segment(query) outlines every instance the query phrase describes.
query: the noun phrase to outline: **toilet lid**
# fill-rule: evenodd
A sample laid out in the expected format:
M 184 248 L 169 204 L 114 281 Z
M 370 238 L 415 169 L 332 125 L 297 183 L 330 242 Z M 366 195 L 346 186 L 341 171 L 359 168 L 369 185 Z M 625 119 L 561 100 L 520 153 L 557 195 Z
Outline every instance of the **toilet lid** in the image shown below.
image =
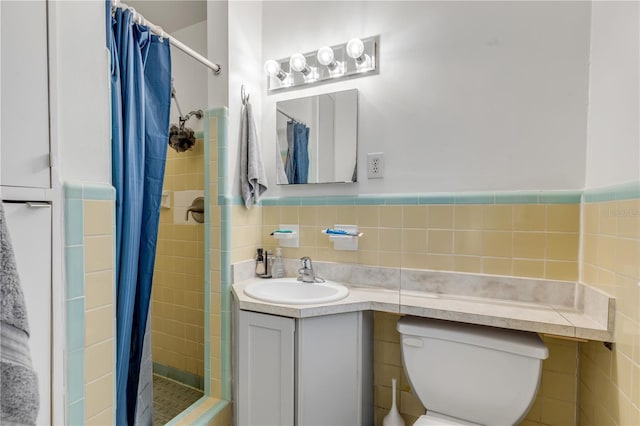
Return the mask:
M 428 412 L 428 413 L 418 418 L 418 419 L 413 426 L 472 426 L 476 424 L 464 421 L 460 419 L 456 419 L 451 417 L 445 416 L 441 414 L 432 412 Z

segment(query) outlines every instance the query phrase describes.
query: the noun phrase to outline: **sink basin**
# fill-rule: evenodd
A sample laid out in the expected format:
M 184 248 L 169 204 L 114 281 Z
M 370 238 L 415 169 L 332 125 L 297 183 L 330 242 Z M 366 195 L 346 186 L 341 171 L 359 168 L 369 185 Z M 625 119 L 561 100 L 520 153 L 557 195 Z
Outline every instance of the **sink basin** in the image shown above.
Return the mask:
M 348 288 L 341 284 L 330 281 L 326 281 L 322 283 L 304 283 L 293 278 L 284 278 L 280 279 L 270 279 L 250 284 L 244 290 L 245 294 L 253 298 L 263 301 L 284 304 L 294 304 L 298 305 L 326 303 L 337 301 L 342 299 L 348 296 L 349 292 Z

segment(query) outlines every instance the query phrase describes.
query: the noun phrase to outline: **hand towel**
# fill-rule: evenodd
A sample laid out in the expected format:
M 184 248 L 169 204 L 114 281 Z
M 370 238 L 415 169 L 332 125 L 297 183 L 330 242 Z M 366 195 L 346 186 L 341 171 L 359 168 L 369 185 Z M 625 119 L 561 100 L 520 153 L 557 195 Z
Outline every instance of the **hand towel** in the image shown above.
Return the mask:
M 247 101 L 242 110 L 240 128 L 240 168 L 241 190 L 245 205 L 247 209 L 258 202 L 261 196 L 267 189 L 267 182 L 254 122 L 250 103 Z
M 35 424 L 38 412 L 39 404 L 38 383 L 37 376 L 32 366 L 28 343 L 29 333 L 27 314 L 26 308 L 7 227 L 4 214 L 4 207 L 0 201 L 0 376 L 0 425 L 30 425 Z

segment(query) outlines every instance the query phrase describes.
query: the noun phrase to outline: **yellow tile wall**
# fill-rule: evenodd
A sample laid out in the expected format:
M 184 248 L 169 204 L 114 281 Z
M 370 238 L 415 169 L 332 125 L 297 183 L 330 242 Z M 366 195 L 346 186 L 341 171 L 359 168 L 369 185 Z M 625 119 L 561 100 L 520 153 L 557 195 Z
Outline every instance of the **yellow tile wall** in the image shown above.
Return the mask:
M 576 204 L 534 204 L 484 205 L 433 205 L 263 206 L 262 211 L 262 244 L 269 249 L 277 248 L 277 243 L 269 234 L 282 223 L 300 225 L 300 248 L 283 248 L 283 256 L 291 258 L 309 256 L 315 260 L 382 266 L 457 271 L 577 281 L 580 222 L 580 206 Z M 574 425 L 576 408 L 578 362 L 578 343 L 546 337 L 545 341 L 550 349 L 550 358 L 544 362 L 541 387 L 534 405 L 522 425 Z M 394 325 L 399 316 L 377 312 L 374 317 L 374 393 L 376 409 L 376 424 L 380 424 L 391 405 L 391 377 L 399 378 L 398 408 L 408 424 L 424 413 L 424 407 L 411 391 L 402 367 L 399 337 Z M 358 251 L 336 251 L 327 237 L 319 230 L 339 224 L 357 224 L 365 236 L 360 238 Z M 246 257 L 234 258 L 240 260 L 252 257 L 246 252 Z
M 579 424 L 584 426 L 607 425 L 640 425 L 640 245 L 640 200 L 633 200 L 590 203 L 583 205 L 583 246 L 582 281 L 616 296 L 615 343 L 611 352 L 598 341 L 580 345 L 580 383 Z
M 173 209 L 161 209 L 153 284 L 151 319 L 153 361 L 200 377 L 204 377 L 204 240 L 205 224 L 173 224 Z M 199 138 L 191 150 L 179 153 L 172 149 L 168 149 L 165 172 L 164 191 L 204 190 L 204 141 Z
M 114 325 L 115 317 L 114 266 L 113 251 L 114 201 L 104 201 L 84 200 L 83 204 L 84 222 L 85 267 L 85 311 L 84 388 L 85 402 L 84 417 L 86 425 L 113 424 L 115 419 L 114 391 L 115 387 L 115 332 Z
M 263 206 L 262 241 L 266 248 L 273 249 L 278 243 L 268 235 L 282 223 L 300 224 L 300 249 L 285 248 L 282 253 L 286 257 L 310 256 L 313 260 L 332 261 L 378 266 L 444 270 L 567 280 L 578 280 L 578 257 L 580 206 L 576 204 L 515 204 L 511 205 L 397 205 L 367 206 L 356 205 L 340 206 Z M 336 251 L 327 237 L 320 233 L 321 229 L 338 224 L 357 224 L 364 235 L 360 240 L 358 252 Z M 237 260 L 249 258 L 249 253 L 242 253 Z

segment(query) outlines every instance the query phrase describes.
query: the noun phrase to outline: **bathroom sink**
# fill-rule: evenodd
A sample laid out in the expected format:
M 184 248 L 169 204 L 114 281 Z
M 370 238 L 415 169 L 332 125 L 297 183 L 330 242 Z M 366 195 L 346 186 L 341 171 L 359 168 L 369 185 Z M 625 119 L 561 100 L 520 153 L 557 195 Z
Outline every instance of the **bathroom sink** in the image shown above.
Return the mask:
M 349 292 L 348 288 L 338 283 L 330 281 L 326 281 L 322 283 L 306 283 L 298 281 L 294 278 L 283 278 L 281 279 L 270 279 L 250 284 L 244 289 L 245 294 L 253 298 L 263 301 L 284 304 L 294 304 L 298 305 L 326 303 L 337 301 L 342 299 L 348 296 Z

